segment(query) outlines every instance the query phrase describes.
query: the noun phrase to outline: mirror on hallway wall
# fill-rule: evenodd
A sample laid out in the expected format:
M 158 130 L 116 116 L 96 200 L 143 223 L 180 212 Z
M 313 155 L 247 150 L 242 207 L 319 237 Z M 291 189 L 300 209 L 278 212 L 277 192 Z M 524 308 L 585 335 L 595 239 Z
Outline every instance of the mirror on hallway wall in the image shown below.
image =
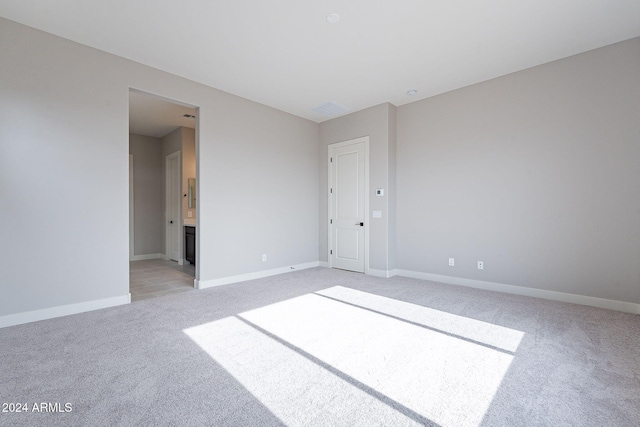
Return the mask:
M 196 207 L 196 179 L 194 178 L 188 178 L 188 205 L 189 209 L 195 209 Z

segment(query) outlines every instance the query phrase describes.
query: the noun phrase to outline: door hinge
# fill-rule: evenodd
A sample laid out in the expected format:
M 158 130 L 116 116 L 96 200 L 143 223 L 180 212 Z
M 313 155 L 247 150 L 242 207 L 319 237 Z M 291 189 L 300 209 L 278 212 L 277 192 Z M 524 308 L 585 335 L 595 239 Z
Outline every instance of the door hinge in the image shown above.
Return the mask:
M 333 160 L 331 156 L 330 161 L 331 163 Z
M 332 219 L 330 219 L 330 224 L 332 224 Z
M 330 190 L 331 195 L 333 191 L 332 192 L 332 187 Z
M 331 249 L 330 252 L 331 256 L 333 252 Z

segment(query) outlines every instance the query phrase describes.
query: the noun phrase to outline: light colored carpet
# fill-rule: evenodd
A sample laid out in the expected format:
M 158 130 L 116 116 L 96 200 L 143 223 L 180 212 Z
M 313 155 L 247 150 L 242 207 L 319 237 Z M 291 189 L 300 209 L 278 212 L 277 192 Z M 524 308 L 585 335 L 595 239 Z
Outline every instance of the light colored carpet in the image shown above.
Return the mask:
M 611 311 L 403 278 L 382 279 L 342 271 L 317 268 L 264 279 L 140 301 L 125 306 L 0 329 L 0 403 L 26 403 L 29 413 L 0 413 L 0 425 L 74 425 L 373 426 L 432 425 L 441 426 L 640 426 L 640 316 Z M 68 402 L 72 412 L 32 413 L 34 403 L 52 403 L 49 409 L 63 410 Z

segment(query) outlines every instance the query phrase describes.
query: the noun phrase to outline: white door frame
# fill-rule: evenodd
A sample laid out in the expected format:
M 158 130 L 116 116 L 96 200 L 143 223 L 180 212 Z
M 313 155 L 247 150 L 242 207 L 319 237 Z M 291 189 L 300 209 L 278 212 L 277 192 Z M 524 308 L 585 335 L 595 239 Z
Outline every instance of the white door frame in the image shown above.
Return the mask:
M 364 164 L 365 162 L 365 181 L 364 185 L 365 189 L 364 202 L 365 217 L 364 232 L 364 274 L 369 274 L 369 233 L 370 229 L 369 200 L 369 136 L 365 136 L 328 145 L 327 169 L 328 183 L 327 189 L 328 205 L 327 218 L 328 242 L 327 255 L 329 268 L 333 268 L 332 263 L 331 251 L 333 244 L 333 236 L 331 220 L 333 204 L 331 191 L 333 175 L 332 170 L 333 164 L 331 161 L 333 149 L 360 143 L 364 143 L 365 155 Z
M 135 247 L 134 240 L 135 232 L 135 228 L 134 224 L 135 220 L 134 199 L 134 181 L 133 183 L 134 175 L 133 166 L 134 160 L 132 154 L 129 154 L 129 261 L 133 260 L 135 255 L 134 251 Z
M 165 157 L 165 229 L 165 259 L 170 259 L 170 241 L 169 237 L 171 224 L 168 223 L 169 218 L 170 188 L 172 184 L 171 179 L 169 172 L 169 163 L 177 157 L 179 167 L 178 190 L 178 215 L 176 220 L 180 229 L 182 226 L 182 198 L 180 197 L 182 188 L 182 173 L 181 152 L 177 151 L 170 154 Z M 178 237 L 178 262 L 181 266 L 184 262 L 183 255 L 183 242 L 181 229 L 179 230 Z

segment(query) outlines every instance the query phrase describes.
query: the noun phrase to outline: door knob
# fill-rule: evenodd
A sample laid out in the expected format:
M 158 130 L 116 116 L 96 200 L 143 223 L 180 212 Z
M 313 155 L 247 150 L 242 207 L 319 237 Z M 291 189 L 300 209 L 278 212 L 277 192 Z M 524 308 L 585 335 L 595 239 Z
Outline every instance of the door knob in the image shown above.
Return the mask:
M 354 224 L 357 226 L 359 225 L 360 226 L 364 226 L 364 222 L 361 222 L 359 223 Z
M 171 219 L 170 224 L 173 224 L 173 220 L 172 221 Z

